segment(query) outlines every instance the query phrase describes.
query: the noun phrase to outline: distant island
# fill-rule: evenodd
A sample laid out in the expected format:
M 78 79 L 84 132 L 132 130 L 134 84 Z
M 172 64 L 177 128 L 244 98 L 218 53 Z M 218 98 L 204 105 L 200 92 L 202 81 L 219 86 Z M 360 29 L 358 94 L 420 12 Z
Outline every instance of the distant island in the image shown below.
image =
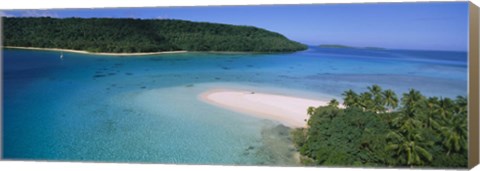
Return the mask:
M 66 49 L 80 51 L 103 53 L 138 53 L 180 51 L 207 51 L 230 52 L 293 52 L 307 49 L 307 46 L 297 42 L 288 39 L 283 35 L 263 29 L 250 26 L 239 26 L 231 25 L 168 19 L 164 20 L 152 19 L 128 19 L 124 18 L 120 19 L 106 18 L 66 18 L 62 19 L 46 17 L 33 17 L 23 18 L 7 17 L 3 18 L 4 40 L 4 46 L 9 47 L 24 47 L 58 49 Z
M 334 44 L 321 44 L 323 45 L 319 45 L 319 47 L 324 48 L 355 48 L 353 47 L 344 45 Z
M 380 50 L 385 50 L 385 48 L 377 47 L 356 47 L 343 45 L 337 44 L 321 44 L 323 45 L 319 45 L 318 47 L 325 48 L 342 48 L 359 49 L 363 49 Z
M 386 50 L 386 48 L 378 47 L 364 47 L 364 49 L 378 50 Z

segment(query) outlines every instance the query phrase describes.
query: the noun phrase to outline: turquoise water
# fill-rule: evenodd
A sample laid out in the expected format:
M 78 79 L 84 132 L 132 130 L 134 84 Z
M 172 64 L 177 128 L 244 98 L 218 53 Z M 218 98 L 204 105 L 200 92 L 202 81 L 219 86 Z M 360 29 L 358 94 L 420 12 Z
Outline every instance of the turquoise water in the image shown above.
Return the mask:
M 319 99 L 341 98 L 341 93 L 347 89 L 365 91 L 366 87 L 375 83 L 394 90 L 399 94 L 414 88 L 429 96 L 455 97 L 459 95 L 467 95 L 467 53 L 460 52 L 348 49 L 325 49 L 313 47 L 305 51 L 286 54 L 217 54 L 195 53 L 126 57 L 101 56 L 70 53 L 64 53 L 64 60 L 59 59 L 59 52 L 3 49 L 3 93 L 3 147 L 4 159 L 89 161 L 112 162 L 173 163 L 180 164 L 295 165 L 296 161 L 288 135 L 288 130 L 274 121 L 264 120 L 218 108 L 205 103 L 197 99 L 200 93 L 213 88 L 224 88 L 241 89 Z

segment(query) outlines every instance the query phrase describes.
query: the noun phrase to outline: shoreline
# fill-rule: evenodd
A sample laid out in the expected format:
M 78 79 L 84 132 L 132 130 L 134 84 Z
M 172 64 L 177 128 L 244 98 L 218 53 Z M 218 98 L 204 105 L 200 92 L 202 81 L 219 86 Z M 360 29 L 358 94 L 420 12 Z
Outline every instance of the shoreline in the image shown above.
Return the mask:
M 328 105 L 329 101 L 326 101 L 289 96 L 256 92 L 227 89 L 218 88 L 216 89 L 211 89 L 200 94 L 198 98 L 202 101 L 217 107 L 237 112 L 259 118 L 277 121 L 286 126 L 292 128 L 299 128 L 306 127 L 306 121 L 309 117 L 306 110 L 311 106 L 316 107 Z
M 53 51 L 66 52 L 76 53 L 85 54 L 96 55 L 115 56 L 139 56 L 150 55 L 169 54 L 183 53 L 187 53 L 190 51 L 173 51 L 153 52 L 149 52 L 129 53 L 117 53 L 97 52 L 90 52 L 82 50 L 63 49 L 59 48 L 45 48 L 31 47 L 27 47 L 7 46 L 2 46 L 2 48 L 18 49 L 33 50 Z
M 146 52 L 126 53 L 121 53 L 99 52 L 91 52 L 83 50 L 64 49 L 58 48 L 49 48 L 29 47 L 7 46 L 2 46 L 2 49 L 13 49 L 34 50 L 51 51 L 66 52 L 84 54 L 94 55 L 115 56 L 137 56 L 154 55 L 169 54 L 190 53 L 197 53 L 218 54 L 227 54 L 234 55 L 251 54 L 255 55 L 256 54 L 271 54 L 292 53 L 296 53 L 294 52 L 253 52 L 231 51 L 188 51 L 184 50 L 174 51 L 150 52 Z

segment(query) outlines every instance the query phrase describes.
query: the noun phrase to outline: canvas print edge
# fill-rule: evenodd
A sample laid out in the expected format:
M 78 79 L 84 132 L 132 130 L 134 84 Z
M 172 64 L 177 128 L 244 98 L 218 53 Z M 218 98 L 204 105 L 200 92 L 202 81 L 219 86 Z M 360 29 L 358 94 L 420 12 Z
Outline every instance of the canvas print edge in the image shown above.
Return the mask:
M 469 89 L 469 114 L 469 130 L 479 130 L 479 124 L 478 122 L 479 118 L 479 106 L 476 104 L 479 104 L 479 90 L 478 92 L 479 84 L 479 68 L 479 60 L 478 56 L 479 52 L 478 46 L 479 44 L 478 35 L 479 31 L 478 24 L 478 7 L 474 4 L 470 2 L 469 29 L 469 70 Z M 469 159 L 468 168 L 472 168 L 476 166 L 479 162 L 479 148 L 478 143 L 479 135 L 477 131 L 469 131 Z M 0 141 L 0 154 L 3 150 L 3 141 Z M 2 41 L 0 45 L 2 47 L 3 40 L 3 33 L 0 37 Z M 0 137 L 2 134 L 2 129 L 0 126 Z M 3 98 L 0 98 L 0 103 L 2 103 Z M 0 67 L 3 67 L 3 63 L 1 63 Z M 0 75 L 0 79 L 2 79 L 3 75 Z M 2 156 L 0 156 L 0 160 L 2 160 Z M 302 3 L 297 5 L 303 5 Z M 3 86 L 1 90 L 3 92 Z M 0 116 L 0 121 L 2 119 Z M 1 29 L 1 23 L 0 26 Z

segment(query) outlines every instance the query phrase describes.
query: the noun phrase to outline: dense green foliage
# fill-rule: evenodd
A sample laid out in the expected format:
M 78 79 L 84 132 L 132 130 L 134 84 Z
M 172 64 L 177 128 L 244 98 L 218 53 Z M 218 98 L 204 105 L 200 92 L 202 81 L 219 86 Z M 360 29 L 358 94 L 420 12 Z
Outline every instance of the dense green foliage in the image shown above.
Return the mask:
M 373 85 L 365 92 L 358 94 L 352 90 L 344 91 L 344 108 L 339 108 L 337 100 L 332 100 L 328 106 L 315 108 L 311 106 L 307 111 L 310 116 L 307 128 L 296 129 L 292 134 L 293 139 L 303 157 L 303 161 L 307 164 L 345 166 L 398 166 L 402 167 L 413 166 L 440 167 L 467 167 L 467 98 L 460 96 L 455 99 L 432 97 L 425 97 L 418 91 L 411 89 L 408 93 L 404 93 L 400 101 L 392 90 L 383 90 L 379 85 Z
M 288 39 L 282 35 L 259 28 L 248 26 L 235 26 L 231 25 L 184 21 L 182 20 L 154 20 L 98 18 L 85 19 L 79 18 L 71 18 L 59 19 L 45 17 L 41 18 L 4 18 L 4 46 L 10 46 L 52 48 L 58 48 L 80 50 L 84 50 L 92 52 L 152 52 L 177 50 L 198 51 L 231 51 L 254 52 L 288 52 L 302 50 L 306 49 L 306 46 Z

